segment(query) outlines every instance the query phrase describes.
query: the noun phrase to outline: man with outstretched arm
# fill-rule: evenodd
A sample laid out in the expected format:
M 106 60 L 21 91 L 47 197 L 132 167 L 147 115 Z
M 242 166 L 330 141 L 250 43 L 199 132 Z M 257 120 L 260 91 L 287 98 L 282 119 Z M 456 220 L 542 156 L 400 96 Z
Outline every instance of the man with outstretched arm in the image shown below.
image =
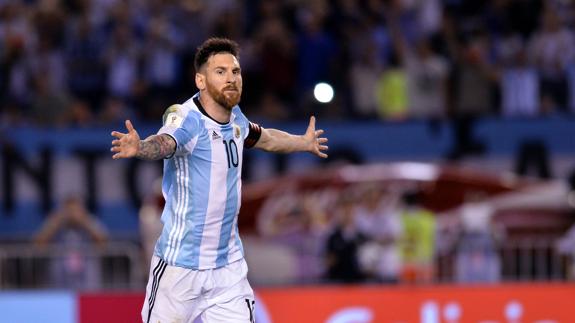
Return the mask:
M 156 244 L 151 266 L 142 316 L 143 322 L 192 322 L 199 316 L 203 322 L 254 322 L 254 293 L 247 279 L 247 267 L 237 225 L 241 194 L 241 173 L 243 149 L 254 147 L 270 152 L 287 153 L 305 151 L 326 159 L 327 138 L 322 137 L 323 130 L 316 130 L 313 115 L 304 135 L 293 135 L 280 130 L 264 128 L 248 120 L 238 106 L 242 91 L 242 81 L 237 42 L 222 38 L 210 38 L 199 47 L 195 59 L 195 82 L 199 92 L 183 104 L 171 105 L 163 115 L 163 125 L 157 134 L 142 140 L 130 121 L 126 121 L 127 133 L 113 131 L 112 151 L 114 159 L 137 157 L 146 160 L 164 159 L 162 191 L 166 202 L 162 215 L 163 230 Z

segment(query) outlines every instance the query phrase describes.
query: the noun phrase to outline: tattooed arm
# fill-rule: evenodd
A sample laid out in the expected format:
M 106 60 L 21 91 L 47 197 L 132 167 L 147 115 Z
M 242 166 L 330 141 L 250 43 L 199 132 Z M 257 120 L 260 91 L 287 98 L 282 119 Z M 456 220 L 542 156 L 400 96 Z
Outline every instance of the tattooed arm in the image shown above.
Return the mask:
M 139 148 L 136 157 L 140 159 L 149 160 L 158 160 L 172 155 L 175 151 L 176 147 L 176 143 L 174 139 L 170 135 L 164 134 L 158 135 L 153 135 L 139 142 Z
M 113 156 L 114 159 L 135 157 L 146 160 L 158 160 L 170 156 L 175 152 L 176 146 L 175 140 L 170 136 L 166 134 L 154 135 L 150 136 L 144 140 L 140 140 L 139 134 L 136 131 L 129 120 L 126 121 L 126 127 L 129 133 L 121 133 L 113 130 L 112 135 L 116 138 L 112 142 L 112 146 L 111 151 L 115 153 Z

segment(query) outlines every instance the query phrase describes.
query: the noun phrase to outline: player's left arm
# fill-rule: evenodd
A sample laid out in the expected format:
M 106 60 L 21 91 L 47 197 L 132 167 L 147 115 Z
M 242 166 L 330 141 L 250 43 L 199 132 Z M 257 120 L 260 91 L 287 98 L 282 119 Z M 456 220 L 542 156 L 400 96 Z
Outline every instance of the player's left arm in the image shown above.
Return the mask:
M 301 135 L 295 135 L 276 129 L 271 128 L 267 129 L 261 128 L 261 135 L 254 147 L 270 152 L 284 153 L 299 152 L 309 152 L 321 158 L 327 158 L 327 154 L 325 152 L 329 147 L 325 144 L 329 141 L 326 137 L 322 137 L 323 129 L 315 130 L 315 117 L 312 116 L 305 134 Z
M 173 155 L 176 149 L 176 140 L 170 135 L 166 134 L 152 135 L 141 141 L 138 133 L 133 126 L 129 119 L 125 121 L 125 122 L 128 133 L 121 133 L 117 131 L 113 131 L 111 134 L 116 138 L 112 142 L 111 152 L 116 153 L 111 157 L 114 159 L 134 157 L 145 160 L 158 160 Z

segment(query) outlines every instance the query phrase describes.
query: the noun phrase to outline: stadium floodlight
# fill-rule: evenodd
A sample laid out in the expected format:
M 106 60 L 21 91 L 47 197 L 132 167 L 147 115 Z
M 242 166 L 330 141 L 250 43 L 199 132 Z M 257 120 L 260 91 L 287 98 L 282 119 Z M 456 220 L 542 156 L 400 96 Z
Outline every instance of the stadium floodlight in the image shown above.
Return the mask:
M 316 84 L 314 88 L 314 96 L 317 101 L 321 103 L 327 103 L 331 102 L 334 96 L 334 91 L 332 86 L 326 83 L 321 82 L 321 83 Z

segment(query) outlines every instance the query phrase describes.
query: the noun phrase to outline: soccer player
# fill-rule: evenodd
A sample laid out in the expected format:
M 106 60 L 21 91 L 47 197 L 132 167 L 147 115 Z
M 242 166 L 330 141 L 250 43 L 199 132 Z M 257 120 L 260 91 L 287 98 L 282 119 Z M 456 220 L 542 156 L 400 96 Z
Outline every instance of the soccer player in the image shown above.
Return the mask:
M 192 322 L 199 316 L 203 322 L 254 322 L 254 294 L 247 279 L 247 268 L 237 226 L 241 192 L 241 173 L 243 149 L 254 147 L 272 152 L 286 153 L 305 151 L 326 159 L 327 138 L 322 137 L 323 130 L 316 130 L 313 115 L 304 135 L 294 135 L 275 129 L 267 129 L 248 121 L 238 106 L 242 91 L 242 81 L 237 42 L 222 38 L 209 38 L 198 48 L 194 63 L 196 71 L 195 82 L 199 92 L 183 104 L 169 106 L 163 117 L 163 125 L 156 134 L 142 140 L 129 120 L 125 121 L 127 133 L 113 132 L 112 150 L 114 159 L 135 157 L 146 160 L 164 159 L 163 194 L 166 201 L 161 220 L 164 226 L 155 248 L 150 270 L 145 302 L 142 311 L 143 322 Z

